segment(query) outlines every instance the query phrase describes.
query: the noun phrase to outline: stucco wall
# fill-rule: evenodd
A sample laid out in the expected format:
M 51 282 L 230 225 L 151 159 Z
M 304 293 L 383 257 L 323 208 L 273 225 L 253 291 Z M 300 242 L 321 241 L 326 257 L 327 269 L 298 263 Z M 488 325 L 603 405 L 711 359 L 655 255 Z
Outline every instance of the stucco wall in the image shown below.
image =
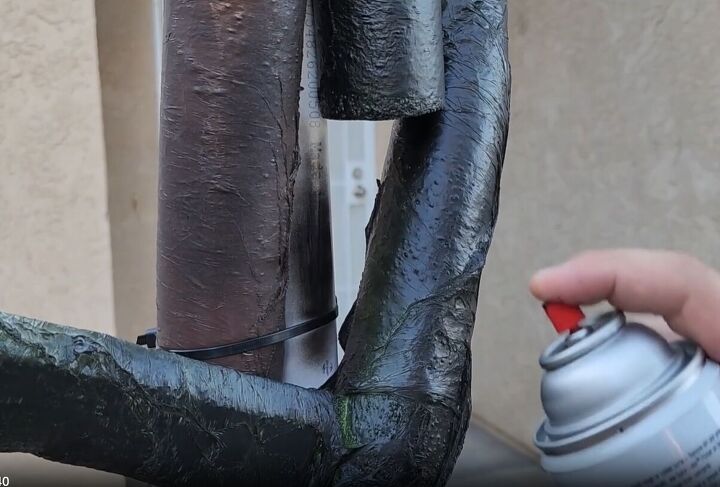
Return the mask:
M 0 309 L 105 332 L 114 333 L 110 238 L 107 215 L 107 196 L 93 2 L 85 0 L 1 0 L 0 5 L 0 221 Z M 25 485 L 41 480 L 92 486 L 118 478 L 84 469 L 48 463 L 27 455 L 1 454 L 0 473 L 9 477 L 12 485 Z
M 156 77 L 154 8 L 152 0 L 96 0 L 96 8 L 107 166 L 111 229 L 116 328 L 118 336 L 131 340 L 156 323 L 155 252 L 157 209 L 158 141 L 158 87 Z
M 513 84 L 512 115 L 509 145 L 503 179 L 499 223 L 483 280 L 473 351 L 473 396 L 475 413 L 527 446 L 540 418 L 538 354 L 554 337 L 537 303 L 530 298 L 525 286 L 532 271 L 585 248 L 625 245 L 673 248 L 693 253 L 720 267 L 720 59 L 719 0 L 640 0 L 510 0 L 510 37 Z

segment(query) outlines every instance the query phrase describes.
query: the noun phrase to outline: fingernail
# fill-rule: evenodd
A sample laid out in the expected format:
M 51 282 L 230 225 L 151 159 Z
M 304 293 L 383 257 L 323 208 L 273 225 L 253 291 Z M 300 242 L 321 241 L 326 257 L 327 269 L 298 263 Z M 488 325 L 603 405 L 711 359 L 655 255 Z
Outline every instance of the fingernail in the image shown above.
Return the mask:
M 547 267 L 539 270 L 534 273 L 531 280 L 534 281 L 538 280 L 539 281 L 543 280 L 549 275 L 553 274 L 558 268 L 558 266 L 550 266 L 552 267 Z
M 538 271 L 531 277 L 529 285 L 530 291 L 537 299 L 545 299 L 546 289 L 549 278 L 552 279 L 552 275 L 557 271 L 558 267 L 548 267 Z

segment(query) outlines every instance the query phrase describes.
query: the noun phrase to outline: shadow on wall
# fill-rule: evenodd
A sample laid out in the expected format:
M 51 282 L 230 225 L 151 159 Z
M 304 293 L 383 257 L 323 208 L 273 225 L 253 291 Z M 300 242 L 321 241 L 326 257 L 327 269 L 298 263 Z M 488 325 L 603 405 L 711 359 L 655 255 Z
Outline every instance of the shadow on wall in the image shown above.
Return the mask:
M 158 98 L 155 2 L 148 0 L 96 0 L 97 38 L 102 94 L 103 121 L 107 171 L 108 203 L 112 249 L 112 268 L 117 336 L 131 340 L 156 323 L 155 284 L 155 246 L 157 219 L 158 156 Z

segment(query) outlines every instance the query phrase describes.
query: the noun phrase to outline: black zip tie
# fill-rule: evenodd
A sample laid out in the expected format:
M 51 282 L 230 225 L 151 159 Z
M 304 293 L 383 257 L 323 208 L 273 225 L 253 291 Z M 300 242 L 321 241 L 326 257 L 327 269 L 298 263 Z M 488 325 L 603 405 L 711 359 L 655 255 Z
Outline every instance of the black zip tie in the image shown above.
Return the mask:
M 179 350 L 181 349 L 167 349 L 167 351 L 190 358 L 198 360 L 208 360 L 241 354 L 246 352 L 268 347 L 310 332 L 329 324 L 338 317 L 338 308 L 337 303 L 332 310 L 324 315 L 300 323 L 291 327 L 265 335 L 251 338 L 231 344 L 205 348 Z M 149 329 L 146 334 L 137 337 L 137 344 L 153 348 L 157 347 L 157 328 Z
M 147 330 L 145 334 L 138 336 L 136 342 L 137 345 L 145 346 L 150 349 L 156 348 L 157 344 L 157 328 L 152 328 Z

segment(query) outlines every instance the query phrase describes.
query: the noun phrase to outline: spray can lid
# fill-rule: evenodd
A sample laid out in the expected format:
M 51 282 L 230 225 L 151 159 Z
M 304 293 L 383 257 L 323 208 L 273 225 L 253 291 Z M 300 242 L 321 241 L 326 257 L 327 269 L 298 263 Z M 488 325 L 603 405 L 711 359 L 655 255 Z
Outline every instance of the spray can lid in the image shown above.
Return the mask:
M 595 317 L 579 320 L 546 349 L 539 359 L 544 371 L 541 387 L 541 398 L 546 417 L 535 437 L 535 444 L 546 453 L 553 454 L 572 451 L 598 441 L 619 425 L 649 410 L 649 405 L 657 403 L 690 377 L 695 377 L 704 363 L 702 351 L 691 343 L 670 344 L 654 331 L 640 324 L 626 322 L 626 316 L 620 311 L 612 311 Z M 562 329 L 572 320 L 564 316 Z M 552 320 L 558 314 L 552 310 L 548 314 Z M 579 315 L 577 311 L 567 313 L 577 319 Z

